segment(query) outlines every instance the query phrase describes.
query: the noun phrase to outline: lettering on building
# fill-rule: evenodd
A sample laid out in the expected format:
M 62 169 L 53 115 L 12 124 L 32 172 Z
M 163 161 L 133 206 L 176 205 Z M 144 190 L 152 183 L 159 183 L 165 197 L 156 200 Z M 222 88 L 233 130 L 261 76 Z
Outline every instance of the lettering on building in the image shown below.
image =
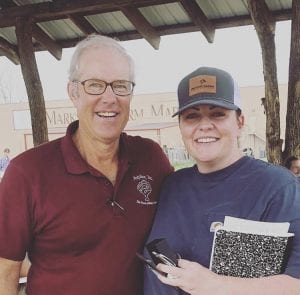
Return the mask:
M 160 104 L 159 106 L 152 105 L 151 108 L 151 116 L 158 117 L 162 117 L 171 118 L 172 115 L 177 111 L 177 107 L 174 106 L 172 107 L 165 106 L 164 104 Z
M 69 111 L 65 109 L 63 110 L 56 109 L 50 110 L 48 109 L 46 113 L 47 119 L 48 127 L 65 127 L 69 125 L 72 122 L 76 120 L 77 120 L 77 115 L 72 109 Z
M 144 117 L 144 109 L 142 108 L 138 109 L 135 108 L 131 109 L 130 108 L 129 120 L 136 120 Z

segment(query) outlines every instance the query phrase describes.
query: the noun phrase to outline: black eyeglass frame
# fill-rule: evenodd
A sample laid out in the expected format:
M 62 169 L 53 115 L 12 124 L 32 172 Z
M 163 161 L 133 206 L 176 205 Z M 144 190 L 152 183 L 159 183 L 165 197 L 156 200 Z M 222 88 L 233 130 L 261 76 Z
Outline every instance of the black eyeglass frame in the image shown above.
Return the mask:
M 75 80 L 71 81 L 75 83 L 79 83 L 82 85 L 85 92 L 90 95 L 99 95 L 103 94 L 106 90 L 109 85 L 114 93 L 115 94 L 119 96 L 127 96 L 132 94 L 135 86 L 136 85 L 134 82 L 125 80 L 117 80 L 110 82 L 110 83 L 103 80 L 97 79 L 88 79 L 83 81 Z M 105 86 L 102 92 L 96 93 L 91 93 L 86 90 L 86 88 L 85 83 L 89 81 L 94 81 L 99 82 L 105 84 Z M 126 82 L 131 84 L 131 91 L 128 93 L 124 94 L 116 93 L 114 88 L 114 84 L 118 82 Z

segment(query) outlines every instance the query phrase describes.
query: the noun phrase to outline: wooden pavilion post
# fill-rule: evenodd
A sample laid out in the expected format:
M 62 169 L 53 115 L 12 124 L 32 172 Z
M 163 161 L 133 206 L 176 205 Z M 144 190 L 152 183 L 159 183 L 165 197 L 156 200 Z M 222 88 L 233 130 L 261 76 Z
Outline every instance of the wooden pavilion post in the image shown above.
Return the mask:
M 251 17 L 258 36 L 262 51 L 263 69 L 265 84 L 265 96 L 264 105 L 266 116 L 266 149 L 268 161 L 273 163 L 280 164 L 282 163 L 282 140 L 280 137 L 280 108 L 276 61 L 275 44 L 275 21 L 265 2 L 260 0 L 248 0 L 248 5 Z
M 39 75 L 32 42 L 32 21 L 29 19 L 21 17 L 16 17 L 16 33 L 18 44 L 18 48 L 21 67 L 22 72 L 27 91 L 30 110 L 33 139 L 34 146 L 41 144 L 48 141 L 48 132 L 46 116 L 46 110 L 42 86 Z
M 289 78 L 288 91 L 287 106 L 286 127 L 285 140 L 284 159 L 291 155 L 300 156 L 300 0 L 293 0 L 292 5 L 291 39 L 290 55 L 289 68 Z

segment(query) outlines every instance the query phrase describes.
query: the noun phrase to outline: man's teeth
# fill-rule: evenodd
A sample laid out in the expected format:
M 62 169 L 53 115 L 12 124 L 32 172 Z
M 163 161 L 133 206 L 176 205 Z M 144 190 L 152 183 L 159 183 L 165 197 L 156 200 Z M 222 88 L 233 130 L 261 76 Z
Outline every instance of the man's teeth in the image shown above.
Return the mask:
M 116 115 L 116 113 L 114 112 L 98 112 L 97 115 L 103 117 L 115 117 Z
M 198 138 L 196 141 L 199 143 L 208 143 L 217 141 L 217 139 L 213 137 L 208 137 L 204 138 Z

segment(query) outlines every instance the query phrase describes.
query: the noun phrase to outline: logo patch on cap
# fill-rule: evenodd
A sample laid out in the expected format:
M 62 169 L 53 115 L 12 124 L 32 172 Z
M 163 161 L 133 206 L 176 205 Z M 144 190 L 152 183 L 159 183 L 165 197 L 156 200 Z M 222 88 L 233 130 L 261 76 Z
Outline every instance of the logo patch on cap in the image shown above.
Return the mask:
M 195 77 L 194 77 L 189 80 L 189 96 L 192 96 L 201 93 L 216 93 L 216 76 L 204 75 L 199 75 Z

